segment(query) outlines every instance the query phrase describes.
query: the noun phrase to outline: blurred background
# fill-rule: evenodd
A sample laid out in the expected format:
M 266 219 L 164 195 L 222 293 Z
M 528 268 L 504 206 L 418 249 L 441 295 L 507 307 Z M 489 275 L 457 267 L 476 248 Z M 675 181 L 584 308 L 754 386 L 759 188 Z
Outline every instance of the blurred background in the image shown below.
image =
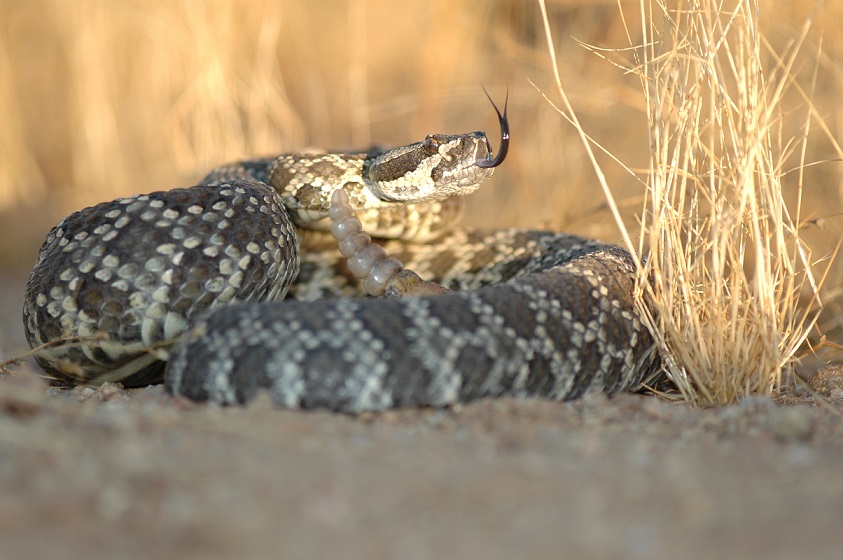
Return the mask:
M 499 143 L 496 117 L 481 89 L 483 84 L 500 104 L 508 87 L 513 142 L 507 162 L 470 200 L 464 224 L 479 227 L 553 227 L 614 241 L 620 238 L 575 131 L 541 95 L 558 102 L 538 6 L 534 0 L 428 0 L 421 2 L 386 0 L 190 0 L 163 2 L 156 0 L 3 0 L 0 4 L 0 196 L 0 353 L 24 349 L 19 316 L 25 279 L 46 232 L 66 214 L 105 199 L 192 184 L 215 165 L 247 156 L 279 153 L 313 145 L 336 149 L 399 145 L 421 140 L 426 134 L 486 130 L 496 150 Z M 590 52 L 580 42 L 603 48 L 609 60 L 631 60 L 630 43 L 640 44 L 639 2 L 624 2 L 606 1 L 547 0 L 563 84 L 584 127 L 601 145 L 644 178 L 648 146 L 645 105 L 638 78 Z M 827 134 L 814 118 L 807 159 L 811 163 L 803 182 L 805 233 L 818 259 L 830 253 L 841 237 L 841 164 L 828 136 L 839 139 L 843 115 L 843 2 L 826 2 L 820 9 L 796 63 L 796 81 L 813 99 L 817 118 L 824 120 Z M 817 7 L 805 0 L 763 0 L 760 18 L 769 48 L 781 53 Z M 633 231 L 643 199 L 643 185 L 608 157 L 600 157 L 609 182 Z M 782 113 L 787 133 L 800 136 L 809 108 L 794 88 Z M 826 284 L 826 301 L 839 301 L 841 262 Z M 794 201 L 799 187 L 797 172 L 785 177 L 788 198 Z M 839 325 L 833 304 L 822 323 L 831 330 Z M 768 69 L 775 68 L 775 57 L 766 56 Z M 798 152 L 787 167 L 798 166 Z

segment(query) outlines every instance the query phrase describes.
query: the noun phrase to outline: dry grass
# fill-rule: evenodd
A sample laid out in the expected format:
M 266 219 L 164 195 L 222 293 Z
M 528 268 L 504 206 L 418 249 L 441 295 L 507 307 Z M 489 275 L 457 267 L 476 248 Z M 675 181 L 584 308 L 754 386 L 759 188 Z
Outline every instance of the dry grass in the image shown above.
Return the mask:
M 748 394 L 770 394 L 780 389 L 782 368 L 788 365 L 814 325 L 820 308 L 819 285 L 812 272 L 811 252 L 799 235 L 801 196 L 794 208 L 788 208 L 783 196 L 783 175 L 794 149 L 802 170 L 812 117 L 810 107 L 800 116 L 782 114 L 783 94 L 793 76 L 793 62 L 805 35 L 798 36 L 780 64 L 767 71 L 762 64 L 763 39 L 758 24 L 758 3 L 753 0 L 740 0 L 728 5 L 702 0 L 689 10 L 670 10 L 661 1 L 647 8 L 650 27 L 637 69 L 648 101 L 651 148 L 649 195 L 642 222 L 642 238 L 649 242 L 650 257 L 642 274 L 651 278 L 645 297 L 653 302 L 656 314 L 647 318 L 667 359 L 666 371 L 686 399 L 706 405 L 728 404 Z M 804 125 L 802 137 L 783 137 L 783 118 L 801 118 Z
M 430 133 L 496 128 L 495 119 L 479 86 L 484 83 L 498 97 L 509 84 L 514 145 L 507 163 L 473 200 L 467 218 L 478 226 L 544 225 L 606 238 L 617 236 L 595 190 L 592 170 L 570 129 L 558 126 L 552 110 L 529 83 L 551 90 L 552 78 L 536 3 L 520 0 L 433 0 L 419 3 L 346 0 L 249 0 L 235 4 L 219 0 L 163 3 L 153 0 L 127 2 L 33 0 L 0 4 L 0 111 L 5 116 L 0 132 L 0 207 L 13 215 L 49 203 L 41 225 L 43 231 L 65 213 L 106 198 L 187 184 L 218 163 L 240 157 L 317 145 L 335 148 L 402 144 Z M 646 113 L 635 81 L 601 63 L 577 42 L 617 47 L 628 40 L 616 6 L 603 0 L 552 0 L 548 5 L 551 26 L 559 41 L 559 71 L 570 78 L 567 90 L 585 125 L 612 152 L 637 169 L 648 156 L 643 138 Z M 643 189 L 617 165 L 603 166 L 628 224 L 634 222 Z M 770 27 L 776 29 L 800 14 L 802 1 L 770 0 Z M 843 33 L 826 37 L 827 52 L 843 52 Z M 828 97 L 841 95 L 833 64 L 829 62 Z M 827 21 L 843 14 L 843 9 L 828 10 Z
M 807 21 L 781 57 L 767 47 L 758 23 L 760 5 L 754 0 L 737 0 L 725 4 L 711 0 L 642 2 L 640 6 L 642 43 L 632 48 L 633 62 L 627 69 L 639 77 L 647 108 L 650 152 L 646 201 L 643 208 L 638 245 L 633 244 L 617 211 L 615 215 L 629 249 L 647 258 L 641 269 L 641 310 L 664 359 L 664 369 L 686 400 L 705 406 L 728 404 L 750 394 L 770 394 L 780 391 L 783 368 L 788 367 L 815 324 L 822 305 L 819 296 L 820 282 L 814 275 L 811 251 L 801 237 L 802 184 L 810 132 L 817 113 L 809 95 L 798 89 L 805 103 L 800 114 L 784 112 L 786 90 L 798 87 L 793 67 L 812 20 Z M 790 167 L 797 169 L 798 185 L 795 204 L 786 204 L 784 177 Z M 567 117 L 576 125 L 590 154 L 592 150 L 559 82 Z M 613 209 L 614 200 L 595 160 L 595 168 Z M 812 92 L 817 72 L 807 78 Z M 799 118 L 798 126 L 792 127 L 785 121 Z M 792 130 L 799 130 L 799 136 L 787 136 Z M 839 154 L 841 148 L 828 136 Z
M 102 199 L 188 184 L 219 163 L 241 157 L 313 146 L 362 148 L 371 143 L 398 146 L 433 132 L 495 131 L 498 123 L 479 86 L 484 83 L 496 99 L 509 85 L 514 144 L 507 163 L 473 200 L 469 218 L 477 226 L 534 225 L 573 228 L 590 235 L 612 236 L 592 193 L 591 174 L 568 132 L 554 124 L 552 109 L 543 103 L 528 81 L 550 87 L 548 59 L 537 45 L 541 38 L 535 3 L 520 1 L 433 0 L 429 2 L 264 0 L 161 3 L 155 0 L 128 2 L 33 0 L 0 4 L 0 111 L 6 117 L 0 131 L 0 208 L 15 217 L 19 209 L 47 208 L 38 238 L 62 215 Z M 618 130 L 608 111 L 622 108 L 630 90 L 571 41 L 562 71 L 582 77 L 571 93 L 591 116 L 594 129 Z M 586 0 L 552 5 L 555 31 L 593 42 L 614 42 L 623 35 L 613 7 L 602 1 Z M 643 157 L 641 146 L 619 133 L 612 148 Z M 643 113 L 632 111 L 628 119 L 643 122 Z
M 798 0 L 764 0 L 759 24 L 749 4 L 729 0 L 740 17 L 713 17 L 716 3 L 701 0 L 696 15 L 621 0 L 625 21 L 614 3 L 597 0 L 547 0 L 547 22 L 556 40 L 557 67 L 582 127 L 625 167 L 598 150 L 591 159 L 582 149 L 575 130 L 563 125 L 536 89 L 552 92 L 554 81 L 537 3 L 521 0 L 434 0 L 414 3 L 385 0 L 264 0 L 191 2 L 30 0 L 0 3 L 0 218 L 0 262 L 29 269 L 46 230 L 70 210 L 115 196 L 185 185 L 222 160 L 316 145 L 336 148 L 402 144 L 430 133 L 497 128 L 479 84 L 485 84 L 496 98 L 508 83 L 514 142 L 507 163 L 471 201 L 467 221 L 470 225 L 552 227 L 617 241 L 616 221 L 633 232 L 644 209 L 644 229 L 627 240 L 638 251 L 651 244 L 655 253 L 649 264 L 662 286 L 652 295 L 680 315 L 662 314 L 663 344 L 703 352 L 727 379 L 735 363 L 757 367 L 748 378 L 754 391 L 772 390 L 790 349 L 805 335 L 795 300 L 802 265 L 812 257 L 796 250 L 805 238 L 820 257 L 831 253 L 840 235 L 841 165 L 810 163 L 841 157 L 833 138 L 843 126 L 843 65 L 842 3 L 827 3 L 804 40 L 803 57 L 779 63 L 771 52 L 789 53 L 814 5 Z M 595 186 L 593 162 L 598 165 L 617 203 L 615 219 Z M 581 45 L 599 45 L 599 52 L 632 70 L 624 74 Z M 843 312 L 823 320 L 832 338 L 843 329 Z M 683 367 L 677 356 L 676 375 L 712 373 L 714 368 Z M 843 292 L 840 281 L 829 281 L 825 301 Z M 694 314 L 691 296 L 712 307 L 707 314 Z M 611 50 L 626 44 L 647 45 L 646 49 Z M 726 401 L 734 388 L 711 396 Z M 732 353 L 718 357 L 715 347 Z

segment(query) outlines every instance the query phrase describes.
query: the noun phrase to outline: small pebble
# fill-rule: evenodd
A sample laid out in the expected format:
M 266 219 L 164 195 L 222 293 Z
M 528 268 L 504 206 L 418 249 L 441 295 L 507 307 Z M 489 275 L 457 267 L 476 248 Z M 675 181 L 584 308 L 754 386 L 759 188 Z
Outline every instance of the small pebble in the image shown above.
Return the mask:
M 814 428 L 814 424 L 810 409 L 800 406 L 784 407 L 778 408 L 772 411 L 769 417 L 769 426 L 774 436 L 779 440 L 784 442 L 807 441 L 813 434 Z
M 837 399 L 843 398 L 843 365 L 839 364 L 831 364 L 816 371 L 809 381 L 809 386 L 816 392 L 824 396 Z

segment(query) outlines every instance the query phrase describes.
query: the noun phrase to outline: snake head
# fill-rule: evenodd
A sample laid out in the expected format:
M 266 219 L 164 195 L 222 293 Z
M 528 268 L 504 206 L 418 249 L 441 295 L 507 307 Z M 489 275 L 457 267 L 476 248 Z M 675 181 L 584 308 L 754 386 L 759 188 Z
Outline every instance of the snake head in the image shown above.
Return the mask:
M 434 134 L 426 137 L 424 141 L 393 149 L 381 155 L 373 161 L 368 170 L 368 177 L 373 191 L 381 200 L 411 203 L 441 200 L 454 196 L 464 196 L 476 190 L 480 184 L 491 176 L 493 168 L 478 165 L 478 161 L 491 160 L 491 149 L 485 133 L 479 131 L 456 135 Z
M 382 200 L 408 203 L 441 200 L 454 196 L 464 196 L 475 191 L 505 159 L 509 143 L 509 128 L 507 115 L 508 95 L 502 114 L 486 92 L 498 116 L 501 130 L 501 144 L 498 154 L 493 157 L 489 141 L 485 133 L 481 131 L 455 135 L 433 134 L 426 137 L 423 141 L 391 150 L 382 154 L 372 162 L 367 170 L 373 192 Z

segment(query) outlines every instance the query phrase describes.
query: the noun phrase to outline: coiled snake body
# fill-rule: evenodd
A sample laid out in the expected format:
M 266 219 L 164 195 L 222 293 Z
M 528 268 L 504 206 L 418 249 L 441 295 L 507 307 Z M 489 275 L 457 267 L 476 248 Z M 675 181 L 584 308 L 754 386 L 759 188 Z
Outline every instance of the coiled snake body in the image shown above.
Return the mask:
M 502 152 L 493 160 L 485 133 L 429 136 L 422 142 L 389 151 L 352 154 L 290 154 L 216 168 L 199 186 L 120 199 L 91 207 L 66 217 L 47 235 L 25 291 L 24 314 L 26 335 L 40 365 L 59 384 L 81 384 L 120 379 L 127 387 L 159 382 L 162 377 L 172 393 L 229 404 L 247 402 L 258 390 L 266 389 L 280 406 L 358 411 L 417 405 L 440 406 L 502 394 L 568 399 L 598 388 L 610 393 L 637 388 L 655 369 L 659 360 L 633 306 L 634 264 L 627 252 L 614 246 L 561 233 L 521 230 L 445 232 L 458 217 L 463 195 L 475 190 L 504 158 L 508 136 L 504 111 Z M 392 298 L 324 298 L 329 294 L 354 292 L 358 285 L 326 233 L 332 191 L 344 189 L 365 232 L 385 240 L 385 250 L 426 279 L 456 290 L 442 295 Z

